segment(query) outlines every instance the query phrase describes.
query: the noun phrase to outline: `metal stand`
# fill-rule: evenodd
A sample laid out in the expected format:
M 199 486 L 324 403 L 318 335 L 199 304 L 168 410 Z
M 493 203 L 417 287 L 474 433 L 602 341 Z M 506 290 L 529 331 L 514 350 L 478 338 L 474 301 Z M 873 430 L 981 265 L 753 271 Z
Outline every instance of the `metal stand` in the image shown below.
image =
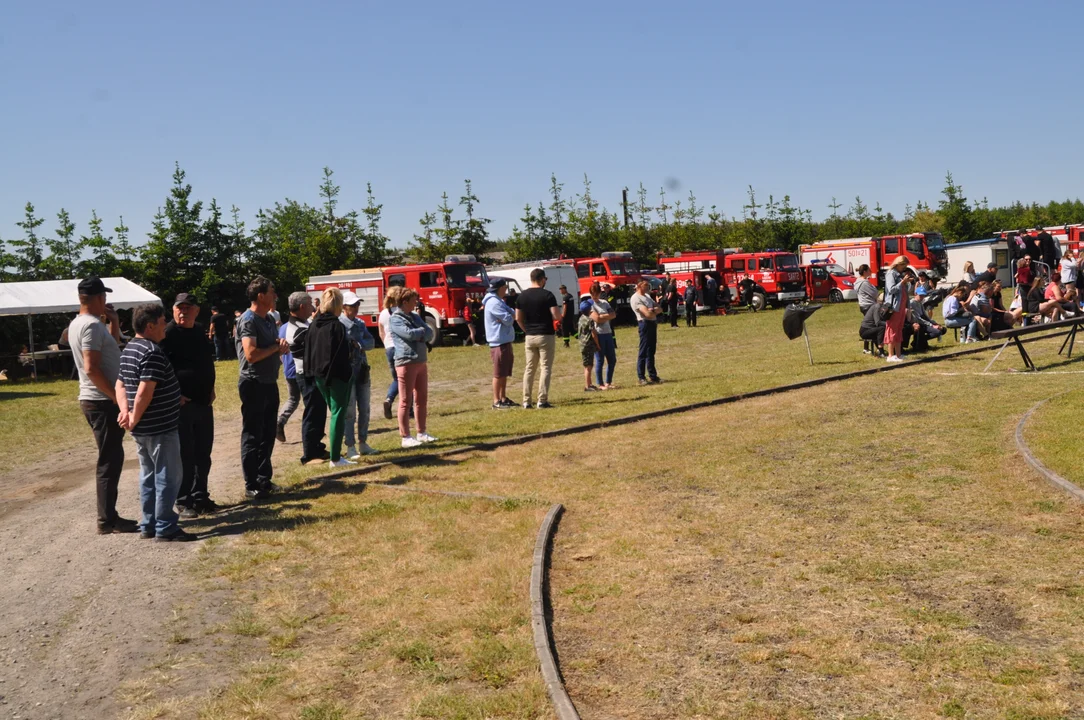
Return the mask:
M 807 328 L 803 323 L 803 334 L 805 341 L 808 356 L 810 365 L 813 366 L 813 359 L 811 349 L 810 341 Z
M 35 382 L 37 379 L 36 358 L 34 348 L 34 336 L 32 322 L 32 315 L 28 314 L 28 319 L 29 339 L 30 343 L 29 348 L 30 355 L 32 362 L 32 378 Z

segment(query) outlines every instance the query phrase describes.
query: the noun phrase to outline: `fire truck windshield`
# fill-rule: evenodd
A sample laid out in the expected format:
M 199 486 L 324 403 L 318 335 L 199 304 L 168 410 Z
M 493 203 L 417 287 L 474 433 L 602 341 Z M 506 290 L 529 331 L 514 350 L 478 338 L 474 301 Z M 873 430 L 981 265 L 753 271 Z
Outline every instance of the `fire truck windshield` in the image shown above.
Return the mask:
M 796 256 L 792 254 L 781 254 L 776 256 L 776 265 L 777 269 L 792 269 L 797 270 L 799 266 L 798 260 Z
M 933 252 L 937 252 L 945 249 L 945 247 L 942 235 L 934 233 L 926 234 L 927 246 Z
M 477 285 L 488 286 L 489 282 L 489 278 L 483 265 L 479 264 L 449 264 L 444 267 L 446 275 L 448 287 L 466 287 L 469 285 Z
M 616 276 L 624 276 L 638 274 L 640 271 L 638 264 L 634 261 L 628 260 L 623 260 L 607 259 L 607 263 L 611 275 Z
M 845 268 L 837 264 L 828 264 L 824 266 L 828 273 L 835 277 L 846 277 L 852 274 L 848 273 Z

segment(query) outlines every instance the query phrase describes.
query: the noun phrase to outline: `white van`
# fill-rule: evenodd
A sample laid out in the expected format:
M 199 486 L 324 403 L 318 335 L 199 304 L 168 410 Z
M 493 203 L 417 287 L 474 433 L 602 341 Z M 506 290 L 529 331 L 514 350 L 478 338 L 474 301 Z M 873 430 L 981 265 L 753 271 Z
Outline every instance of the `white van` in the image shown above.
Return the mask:
M 544 270 L 547 278 L 545 288 L 555 295 L 560 312 L 564 313 L 562 295 L 559 289 L 561 285 L 566 286 L 567 291 L 574 299 L 579 297 L 579 286 L 576 271 L 573 265 L 568 263 L 549 261 L 536 261 L 493 266 L 486 269 L 490 277 L 502 277 L 508 280 L 510 288 L 514 287 L 517 293 L 521 293 L 532 286 L 530 279 L 531 272 L 538 267 Z

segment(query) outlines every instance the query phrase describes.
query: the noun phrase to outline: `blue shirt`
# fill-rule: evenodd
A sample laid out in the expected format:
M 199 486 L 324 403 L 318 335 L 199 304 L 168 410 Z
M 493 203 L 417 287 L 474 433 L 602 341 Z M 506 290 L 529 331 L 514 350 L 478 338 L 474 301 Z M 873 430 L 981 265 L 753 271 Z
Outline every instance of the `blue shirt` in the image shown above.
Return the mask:
M 484 320 L 487 343 L 492 347 L 514 342 L 515 333 L 514 326 L 515 314 L 508 304 L 493 292 L 489 292 L 484 297 L 482 301 L 484 309 Z
M 292 354 L 288 352 L 280 357 L 282 362 L 284 372 L 284 376 L 287 380 L 292 379 L 296 379 L 296 369 Z M 289 324 L 284 324 L 279 328 L 278 335 L 279 339 L 286 339 L 286 334 Z
M 345 326 L 348 338 L 352 341 L 351 346 L 351 365 L 355 372 L 368 363 L 366 352 L 375 348 L 375 339 L 361 320 L 356 318 L 351 321 L 344 312 L 339 317 L 341 323 Z

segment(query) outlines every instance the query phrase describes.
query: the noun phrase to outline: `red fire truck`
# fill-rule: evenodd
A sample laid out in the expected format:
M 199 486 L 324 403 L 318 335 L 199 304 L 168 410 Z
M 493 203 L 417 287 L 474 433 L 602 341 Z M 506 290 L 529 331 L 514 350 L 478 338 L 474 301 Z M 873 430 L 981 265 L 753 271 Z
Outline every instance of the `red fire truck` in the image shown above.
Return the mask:
M 938 233 L 915 233 L 906 235 L 829 240 L 800 246 L 799 250 L 802 264 L 810 264 L 816 260 L 839 265 L 854 274 L 863 263 L 869 265 L 872 274 L 881 282 L 884 272 L 895 257 L 902 255 L 907 257 L 910 266 L 916 273 L 925 271 L 935 281 L 946 277 L 948 272 L 948 260 L 942 235 Z
M 741 250 L 729 247 L 729 249 L 676 252 L 673 257 L 659 257 L 658 262 L 660 273 L 669 274 L 676 282 L 680 294 L 683 299 L 685 287 L 691 283 L 698 289 L 698 312 L 704 310 L 708 304 L 705 295 L 708 277 L 714 278 L 717 286 L 717 300 L 715 306 L 725 308 L 730 297 L 725 275 L 722 271 L 725 256 Z M 684 307 L 684 300 L 680 304 Z
M 641 280 L 641 271 L 631 252 L 603 252 L 599 258 L 583 258 L 566 261 L 573 264 L 576 270 L 581 297 L 588 296 L 592 283 L 608 284 L 613 288 L 611 296 L 615 312 L 621 312 L 628 304 L 628 299 L 635 290 L 635 284 Z
M 726 283 L 732 290 L 737 302 L 740 298 L 742 281 L 746 279 L 753 281 L 753 304 L 758 310 L 770 305 L 777 307 L 792 301 L 806 299 L 805 284 L 797 256 L 793 253 L 781 250 L 767 250 L 756 252 L 744 252 L 738 251 L 723 255 L 723 276 Z
M 801 266 L 808 299 L 812 301 L 825 299 L 833 303 L 849 300 L 857 300 L 857 293 L 854 288 L 856 277 L 837 264 L 819 261 L 815 261 L 811 264 Z
M 481 299 L 488 287 L 489 279 L 484 266 L 471 255 L 450 255 L 443 262 L 364 269 L 338 270 L 329 275 L 308 278 L 305 290 L 316 299 L 328 286 L 351 290 L 361 298 L 358 316 L 371 328 L 376 328 L 387 288 L 397 285 L 416 289 L 424 306 L 426 322 L 434 329 L 435 339 L 434 344 L 439 344 L 443 335 L 452 334 L 464 339 L 470 335 L 464 310 L 469 299 Z

